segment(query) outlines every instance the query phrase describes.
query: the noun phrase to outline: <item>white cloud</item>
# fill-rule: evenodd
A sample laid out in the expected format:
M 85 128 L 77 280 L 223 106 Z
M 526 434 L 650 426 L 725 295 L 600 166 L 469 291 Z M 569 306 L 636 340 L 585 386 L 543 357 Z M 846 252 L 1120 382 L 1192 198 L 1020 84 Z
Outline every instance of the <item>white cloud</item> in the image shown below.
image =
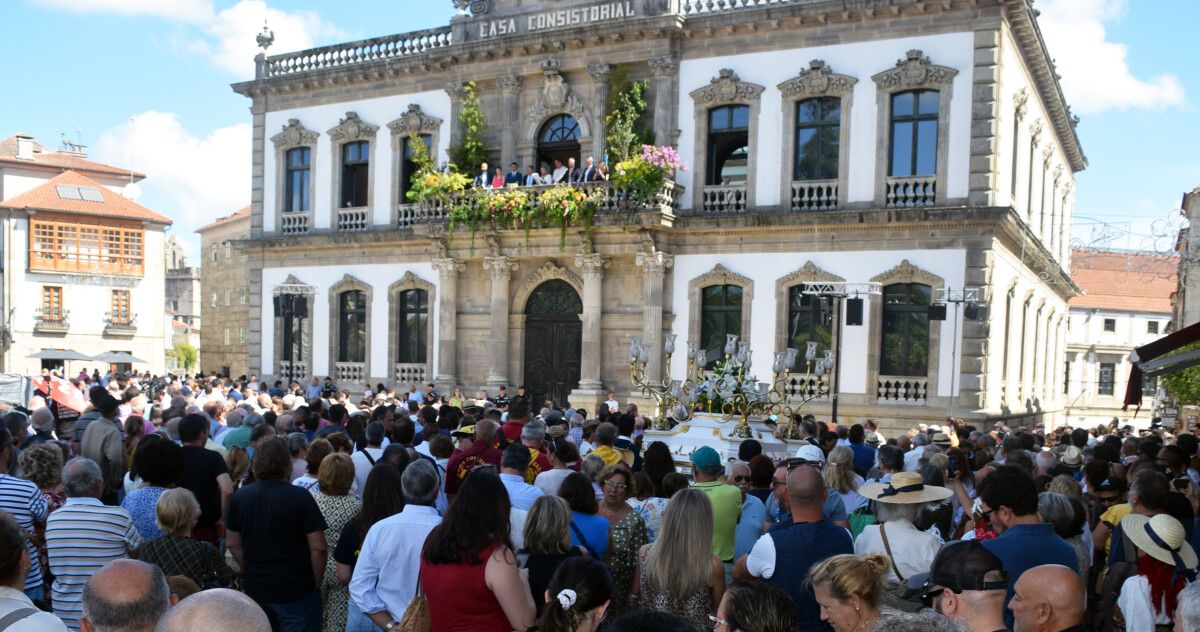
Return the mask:
M 1129 49 L 1127 45 L 1108 40 L 1105 23 L 1119 19 L 1125 9 L 1124 0 L 1043 0 L 1036 5 L 1041 12 L 1039 20 L 1051 57 L 1055 58 L 1065 94 L 1074 111 L 1081 113 L 1096 113 L 1112 109 L 1152 109 L 1180 105 L 1185 101 L 1185 91 L 1179 79 L 1172 74 L 1162 74 L 1151 77 L 1136 77 L 1127 62 Z
M 148 15 L 178 21 L 199 23 L 212 21 L 214 13 L 212 0 L 34 0 L 40 5 L 52 8 L 63 9 L 78 13 L 111 13 L 129 16 Z
M 134 116 L 126 123 L 104 132 L 92 149 L 92 157 L 102 162 L 127 166 L 148 175 L 140 184 L 142 193 L 138 201 L 176 221 L 171 231 L 188 247 L 188 255 L 198 254 L 198 237 L 191 231 L 250 203 L 251 124 L 245 123 L 217 129 L 202 138 L 186 130 L 176 114 L 147 110 Z
M 208 54 L 217 66 L 239 77 L 253 76 L 253 59 L 258 50 L 256 36 L 261 30 L 265 21 L 276 36 L 269 53 L 276 53 L 300 50 L 313 47 L 318 40 L 343 37 L 344 33 L 332 24 L 324 21 L 318 13 L 310 11 L 287 12 L 269 7 L 264 0 L 241 0 L 234 5 L 219 12 L 205 27 L 207 37 L 194 41 L 194 48 Z

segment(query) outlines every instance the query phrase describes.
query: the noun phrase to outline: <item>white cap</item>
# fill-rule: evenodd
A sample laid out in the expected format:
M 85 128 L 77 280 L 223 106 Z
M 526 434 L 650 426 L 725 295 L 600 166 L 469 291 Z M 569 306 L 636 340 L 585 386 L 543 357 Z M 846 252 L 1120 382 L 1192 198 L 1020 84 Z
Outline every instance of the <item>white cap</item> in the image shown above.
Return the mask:
M 811 462 L 818 462 L 823 463 L 826 461 L 824 454 L 820 448 L 814 445 L 808 444 L 800 447 L 796 453 L 796 458 Z

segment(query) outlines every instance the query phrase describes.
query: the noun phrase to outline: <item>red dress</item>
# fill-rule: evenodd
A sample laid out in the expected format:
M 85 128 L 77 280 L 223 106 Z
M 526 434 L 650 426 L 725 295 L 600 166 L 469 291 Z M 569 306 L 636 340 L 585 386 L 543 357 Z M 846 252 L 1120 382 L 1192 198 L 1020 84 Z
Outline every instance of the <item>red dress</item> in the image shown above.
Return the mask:
M 500 543 L 494 543 L 480 553 L 481 563 L 475 565 L 461 564 L 431 564 L 423 558 L 420 565 L 420 580 L 423 591 L 426 596 L 431 616 L 431 632 L 511 632 L 512 628 L 496 597 L 486 585 L 485 574 L 487 560 Z

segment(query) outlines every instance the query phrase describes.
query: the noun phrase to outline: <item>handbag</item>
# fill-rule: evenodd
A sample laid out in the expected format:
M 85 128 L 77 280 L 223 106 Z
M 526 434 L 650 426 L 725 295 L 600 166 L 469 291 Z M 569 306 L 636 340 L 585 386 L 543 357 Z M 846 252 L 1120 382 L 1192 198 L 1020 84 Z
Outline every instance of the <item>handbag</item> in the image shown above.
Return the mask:
M 421 588 L 421 580 L 419 574 L 414 598 L 406 608 L 398 626 L 394 628 L 396 632 L 429 632 L 431 628 L 431 616 L 427 600 Z
M 205 568 L 201 576 L 200 586 L 202 590 L 206 590 L 216 588 L 223 588 L 216 570 L 216 566 L 212 556 L 217 553 L 208 542 L 200 542 L 202 555 L 205 561 Z
M 919 611 L 923 606 L 920 596 L 920 592 L 908 588 L 905 578 L 900 572 L 892 553 L 886 532 L 884 523 L 879 523 L 879 529 L 883 544 L 892 570 L 899 581 L 895 582 L 890 580 L 885 581 L 883 599 L 885 604 L 899 611 L 911 613 Z

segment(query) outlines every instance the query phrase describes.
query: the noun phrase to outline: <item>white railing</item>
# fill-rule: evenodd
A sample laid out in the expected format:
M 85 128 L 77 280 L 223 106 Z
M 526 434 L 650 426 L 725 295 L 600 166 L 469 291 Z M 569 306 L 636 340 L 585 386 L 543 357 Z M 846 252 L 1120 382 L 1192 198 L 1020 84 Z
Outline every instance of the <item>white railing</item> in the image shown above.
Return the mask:
M 934 205 L 936 198 L 936 176 L 918 176 L 916 177 L 887 177 L 886 182 L 886 196 L 885 200 L 887 208 L 925 207 Z
M 922 404 L 928 399 L 929 379 L 920 377 L 888 376 L 879 376 L 877 383 L 877 400 L 881 402 L 894 403 L 903 403 Z
M 745 213 L 747 208 L 747 185 L 712 185 L 705 186 L 702 192 L 702 214 L 712 215 Z
M 286 385 L 294 381 L 304 384 L 309 373 L 307 363 L 300 361 L 281 361 L 277 363 L 276 377 Z
M 284 235 L 295 235 L 307 233 L 309 228 L 309 213 L 285 213 L 281 214 L 281 233 Z
M 424 204 L 416 203 L 399 204 L 397 216 L 397 228 L 406 229 L 418 224 L 439 223 L 447 221 L 449 216 L 449 209 L 445 203 L 440 201 L 433 201 Z
M 451 27 L 439 27 L 433 29 L 393 35 L 311 49 L 268 57 L 266 64 L 266 77 L 275 77 L 375 61 L 416 56 L 431 50 L 452 45 Z
M 357 362 L 335 362 L 335 369 L 336 378 L 339 382 L 343 381 L 362 382 L 366 380 L 367 373 L 366 372 L 365 363 Z
M 351 208 L 342 208 L 337 210 L 337 230 L 343 232 L 356 232 L 368 230 L 370 224 L 369 209 L 365 207 L 353 207 Z
M 680 7 L 680 13 L 684 15 L 693 15 L 768 6 L 782 4 L 790 4 L 799 2 L 801 0 L 681 0 Z
M 426 365 L 423 363 L 396 363 L 393 367 L 393 377 L 397 385 L 408 384 L 420 385 L 427 381 Z
M 791 193 L 790 208 L 794 211 L 809 211 L 832 210 L 838 206 L 838 180 L 812 180 L 810 181 L 794 181 L 791 185 Z

